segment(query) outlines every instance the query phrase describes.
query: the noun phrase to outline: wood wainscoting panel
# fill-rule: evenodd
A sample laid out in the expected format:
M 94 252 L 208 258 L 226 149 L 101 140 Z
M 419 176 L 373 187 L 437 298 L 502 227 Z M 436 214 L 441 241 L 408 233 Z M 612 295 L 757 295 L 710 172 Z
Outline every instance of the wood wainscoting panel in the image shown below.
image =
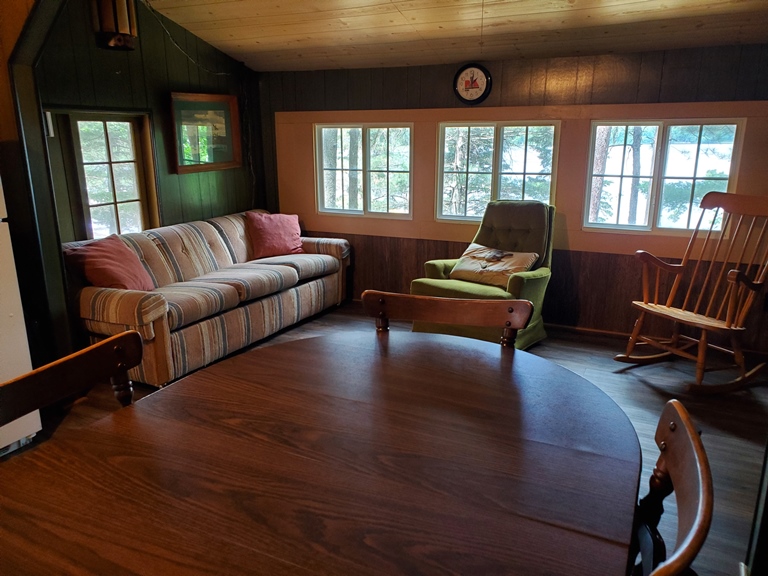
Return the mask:
M 631 306 L 631 302 L 642 298 L 642 266 L 634 255 L 626 255 L 564 250 L 553 250 L 552 276 L 547 290 L 543 313 L 545 324 L 576 328 L 587 331 L 629 336 L 638 312 Z M 362 292 L 367 289 L 409 293 L 411 280 L 424 276 L 424 263 L 430 259 L 458 258 L 467 247 L 467 243 L 461 242 L 312 231 L 304 233 L 309 236 L 346 238 L 352 246 L 352 263 L 349 271 L 347 291 L 352 300 L 359 300 Z M 768 353 L 768 334 L 763 328 L 768 322 L 762 296 L 753 306 L 744 343 L 746 349 Z M 669 333 L 670 323 L 657 319 L 646 321 L 647 332 L 657 335 Z M 661 290 L 669 290 L 668 282 Z

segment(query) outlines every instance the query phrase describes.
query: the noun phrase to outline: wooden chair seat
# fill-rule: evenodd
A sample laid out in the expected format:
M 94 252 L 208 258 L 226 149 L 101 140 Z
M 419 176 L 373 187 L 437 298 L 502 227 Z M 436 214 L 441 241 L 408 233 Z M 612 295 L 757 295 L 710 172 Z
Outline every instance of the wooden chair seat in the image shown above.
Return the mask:
M 742 326 L 728 326 L 725 320 L 711 317 L 678 308 L 651 303 L 647 303 L 640 301 L 632 301 L 633 307 L 643 310 L 651 314 L 671 319 L 674 321 L 683 323 L 687 325 L 705 330 L 713 330 L 726 332 L 731 330 L 738 331 L 742 331 L 746 329 Z

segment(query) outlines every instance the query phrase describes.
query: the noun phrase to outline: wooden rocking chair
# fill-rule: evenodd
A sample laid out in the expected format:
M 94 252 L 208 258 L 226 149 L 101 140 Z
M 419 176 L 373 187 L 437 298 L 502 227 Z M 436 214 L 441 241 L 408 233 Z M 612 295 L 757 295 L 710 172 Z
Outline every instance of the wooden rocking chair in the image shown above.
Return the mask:
M 765 280 L 768 267 L 768 197 L 761 197 L 710 192 L 701 200 L 699 220 L 681 262 L 677 264 L 667 263 L 644 251 L 635 253 L 643 264 L 643 300 L 631 302 L 640 312 L 629 340 L 626 353 L 615 356 L 616 361 L 638 364 L 648 364 L 669 359 L 673 354 L 696 361 L 696 383 L 689 390 L 726 391 L 746 386 L 766 364 L 760 364 L 747 372 L 741 341 L 750 309 Z M 673 321 L 672 334 L 668 339 L 640 334 L 647 314 Z M 702 386 L 705 372 L 737 367 L 739 375 L 726 384 Z M 715 365 L 706 361 L 707 349 L 713 349 L 733 357 L 731 363 Z M 663 352 L 646 355 L 635 355 L 635 347 L 649 345 Z M 723 335 L 724 343 L 710 342 L 708 333 Z M 672 284 L 665 299 L 662 293 L 671 280 Z M 689 334 L 680 333 L 683 326 L 691 327 Z M 696 355 L 688 351 L 696 346 Z M 689 335 L 698 331 L 698 338 Z

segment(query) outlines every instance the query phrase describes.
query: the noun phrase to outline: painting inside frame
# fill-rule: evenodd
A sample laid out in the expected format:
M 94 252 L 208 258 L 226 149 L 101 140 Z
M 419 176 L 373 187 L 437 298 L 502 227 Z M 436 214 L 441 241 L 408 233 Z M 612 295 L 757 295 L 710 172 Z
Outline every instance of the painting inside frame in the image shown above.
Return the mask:
M 238 167 L 242 165 L 239 115 L 236 96 L 182 93 L 172 93 L 172 110 L 174 121 L 174 130 L 176 157 L 176 172 L 181 174 Z

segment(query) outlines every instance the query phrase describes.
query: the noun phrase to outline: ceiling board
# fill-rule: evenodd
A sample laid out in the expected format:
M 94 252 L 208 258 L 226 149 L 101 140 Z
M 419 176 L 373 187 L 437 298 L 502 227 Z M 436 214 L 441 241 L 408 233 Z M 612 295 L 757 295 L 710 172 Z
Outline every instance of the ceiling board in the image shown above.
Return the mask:
M 154 9 L 226 53 L 257 71 L 340 69 L 458 63 L 468 61 L 565 56 L 760 43 L 768 42 L 768 0 L 317 0 L 144 0 Z

